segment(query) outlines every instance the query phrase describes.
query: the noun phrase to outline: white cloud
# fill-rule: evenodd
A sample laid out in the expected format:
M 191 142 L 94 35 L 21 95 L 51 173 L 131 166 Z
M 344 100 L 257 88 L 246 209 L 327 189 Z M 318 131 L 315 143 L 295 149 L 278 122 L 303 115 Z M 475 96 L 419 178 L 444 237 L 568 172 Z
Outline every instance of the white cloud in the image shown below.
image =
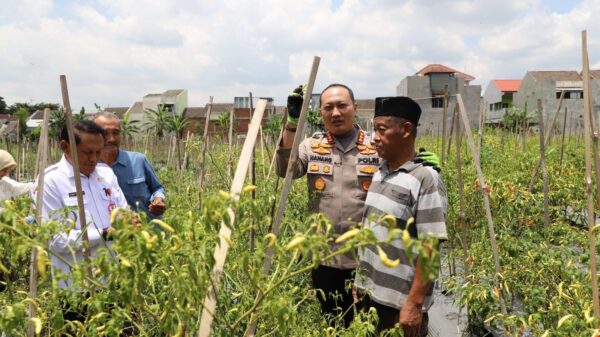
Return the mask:
M 596 0 L 580 0 L 566 12 L 554 13 L 547 10 L 548 4 L 540 0 L 477 1 L 473 0 L 398 1 L 394 0 L 345 0 L 333 12 L 331 4 L 323 1 L 283 2 L 274 0 L 176 1 L 103 0 L 79 2 L 23 1 L 14 6 L 6 0 L 0 0 L 2 8 L 14 7 L 10 14 L 0 14 L 0 94 L 9 103 L 20 101 L 60 101 L 58 75 L 68 75 L 72 106 L 92 109 L 94 101 L 104 106 L 126 106 L 150 92 L 160 92 L 172 88 L 188 88 L 191 105 L 203 105 L 211 94 L 221 103 L 252 90 L 255 95 L 274 96 L 277 104 L 283 104 L 285 95 L 298 83 L 306 81 L 314 54 L 322 57 L 315 91 L 332 82 L 348 83 L 359 98 L 393 94 L 402 77 L 413 74 L 428 63 L 442 63 L 477 77 L 476 83 L 485 85 L 493 78 L 522 78 L 528 69 L 579 69 L 581 61 L 580 30 L 587 28 L 592 66 L 599 66 L 600 30 L 594 23 L 594 13 L 600 12 L 600 2 Z

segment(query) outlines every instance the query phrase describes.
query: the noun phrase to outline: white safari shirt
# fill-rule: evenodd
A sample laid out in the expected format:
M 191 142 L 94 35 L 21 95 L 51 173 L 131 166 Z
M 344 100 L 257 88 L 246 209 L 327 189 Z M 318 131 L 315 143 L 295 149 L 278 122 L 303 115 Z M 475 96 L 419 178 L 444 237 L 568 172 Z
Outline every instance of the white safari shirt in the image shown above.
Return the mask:
M 8 177 L 9 176 L 5 176 L 0 179 L 0 211 L 1 213 L 4 203 L 4 201 L 8 199 L 14 198 L 23 194 L 25 194 L 31 191 L 33 184 L 32 182 L 24 183 L 18 182 Z
M 63 207 L 73 207 L 69 211 L 67 217 L 75 221 L 75 228 L 67 232 L 60 232 L 53 237 L 48 244 L 50 250 L 59 255 L 71 265 L 74 265 L 73 256 L 79 261 L 84 260 L 83 251 L 82 227 L 79 218 L 75 182 L 72 165 L 63 156 L 59 162 L 47 168 L 45 172 L 42 212 L 42 220 L 47 221 L 51 219 L 60 220 L 65 220 Z M 127 208 L 126 200 L 120 188 L 116 177 L 109 166 L 99 163 L 93 173 L 88 177 L 80 173 L 82 187 L 87 228 L 91 254 L 92 258 L 99 247 L 109 247 L 110 243 L 102 240 L 102 229 L 110 227 L 110 213 L 116 207 Z M 70 274 L 70 266 L 51 254 L 53 273 L 58 269 L 64 274 Z M 64 288 L 70 286 L 70 276 L 68 281 L 60 280 L 59 287 Z

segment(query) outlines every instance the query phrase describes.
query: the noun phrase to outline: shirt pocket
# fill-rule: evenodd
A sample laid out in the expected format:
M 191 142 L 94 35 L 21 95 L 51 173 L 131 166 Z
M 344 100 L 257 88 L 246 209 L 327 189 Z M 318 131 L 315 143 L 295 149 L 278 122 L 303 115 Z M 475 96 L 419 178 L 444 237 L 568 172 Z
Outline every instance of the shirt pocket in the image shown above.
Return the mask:
M 69 208 L 68 215 L 67 213 L 67 218 L 76 221 L 75 229 L 80 230 L 81 228 L 79 218 L 79 211 L 77 197 L 75 196 L 67 196 L 62 198 L 65 206 Z M 87 201 L 87 199 L 84 195 L 83 201 L 85 213 L 85 219 L 86 223 L 90 223 L 93 219 L 91 217 L 89 209 L 90 205 Z M 62 216 L 65 213 L 58 213 Z
M 136 201 L 145 202 L 144 198 L 148 197 L 149 191 L 148 193 L 148 188 L 146 184 L 146 179 L 144 175 L 140 177 L 136 177 L 132 179 L 129 179 L 126 181 L 127 185 L 127 189 L 126 193 L 131 196 L 135 197 Z

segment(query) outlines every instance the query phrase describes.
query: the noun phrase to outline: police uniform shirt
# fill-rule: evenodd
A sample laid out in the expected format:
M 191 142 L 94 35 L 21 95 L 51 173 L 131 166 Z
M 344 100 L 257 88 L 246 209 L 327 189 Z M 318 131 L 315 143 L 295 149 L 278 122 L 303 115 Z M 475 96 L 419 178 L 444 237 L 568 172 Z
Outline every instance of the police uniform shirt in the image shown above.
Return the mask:
M 47 168 L 45 172 L 42 207 L 42 221 L 55 220 L 65 222 L 63 209 L 69 208 L 67 218 L 74 220 L 74 228 L 66 232 L 61 232 L 55 235 L 48 243 L 49 249 L 63 258 L 71 265 L 84 259 L 83 251 L 82 226 L 79 219 L 79 215 L 73 168 L 63 155 L 59 162 Z M 118 184 L 117 179 L 109 166 L 100 163 L 88 177 L 80 173 L 88 235 L 91 256 L 93 256 L 99 247 L 110 247 L 110 243 L 103 240 L 102 235 L 103 229 L 110 227 L 110 213 L 114 208 L 127 208 L 126 200 Z M 64 274 L 69 274 L 70 266 L 51 254 L 53 274 L 57 268 Z M 70 286 L 70 276 L 69 279 L 60 281 L 58 286 L 63 288 Z M 71 251 L 73 249 L 76 260 L 74 262 Z
M 294 179 L 307 175 L 309 198 L 308 210 L 312 213 L 322 213 L 334 224 L 334 239 L 361 221 L 365 198 L 373 176 L 377 169 L 380 160 L 371 144 L 368 134 L 355 125 L 357 132 L 356 141 L 344 149 L 341 143 L 336 141 L 331 133 L 316 132 L 311 138 L 305 139 L 299 146 L 298 160 L 294 163 L 293 172 Z M 341 269 L 352 269 L 358 266 L 355 252 L 352 252 L 322 264 Z M 280 177 L 284 177 L 286 172 L 291 149 L 278 149 L 276 155 L 276 172 Z M 334 251 L 339 246 L 332 242 L 330 246 Z

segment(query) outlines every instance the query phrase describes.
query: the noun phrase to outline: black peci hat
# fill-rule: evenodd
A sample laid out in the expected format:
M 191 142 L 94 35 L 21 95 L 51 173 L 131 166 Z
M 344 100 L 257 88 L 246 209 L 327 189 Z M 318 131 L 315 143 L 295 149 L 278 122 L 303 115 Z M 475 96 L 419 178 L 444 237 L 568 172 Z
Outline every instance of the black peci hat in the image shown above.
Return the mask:
M 421 113 L 421 109 L 417 103 L 411 98 L 403 96 L 393 96 L 391 97 L 379 97 L 375 98 L 375 110 L 374 117 L 385 116 L 391 116 L 404 118 L 417 125 L 419 121 Z

